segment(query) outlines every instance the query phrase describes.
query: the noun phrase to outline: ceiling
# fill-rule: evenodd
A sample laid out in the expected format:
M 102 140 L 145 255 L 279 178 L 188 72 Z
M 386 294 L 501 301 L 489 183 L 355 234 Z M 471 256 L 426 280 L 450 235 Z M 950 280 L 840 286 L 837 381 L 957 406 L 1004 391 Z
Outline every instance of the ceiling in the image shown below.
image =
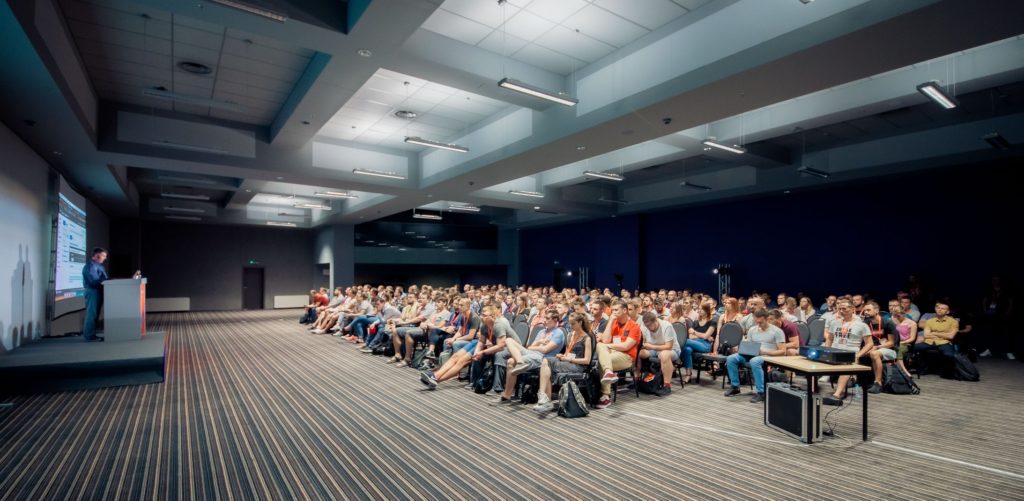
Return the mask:
M 314 227 L 382 221 L 423 210 L 440 214 L 446 223 L 526 227 L 820 187 L 911 171 L 1021 155 L 1024 132 L 1024 3 L 1012 1 L 760 0 L 380 0 L 368 2 L 240 1 L 283 16 L 275 20 L 211 0 L 9 0 L 0 4 L 0 39 L 16 70 L 0 73 L 1 119 L 110 215 L 206 223 Z M 497 86 L 506 77 L 580 101 L 570 108 Z M 919 92 L 916 86 L 933 80 L 960 105 L 948 111 Z M 405 141 L 409 136 L 469 151 L 448 151 Z M 746 150 L 739 155 L 704 145 L 707 138 Z M 981 138 L 994 132 L 1006 141 L 998 150 Z M 615 173 L 622 181 L 595 179 L 584 171 Z M 451 212 L 451 206 L 479 206 L 479 213 Z M 420 242 L 395 235 L 393 243 L 414 246 Z M 802 165 L 825 175 L 807 175 Z

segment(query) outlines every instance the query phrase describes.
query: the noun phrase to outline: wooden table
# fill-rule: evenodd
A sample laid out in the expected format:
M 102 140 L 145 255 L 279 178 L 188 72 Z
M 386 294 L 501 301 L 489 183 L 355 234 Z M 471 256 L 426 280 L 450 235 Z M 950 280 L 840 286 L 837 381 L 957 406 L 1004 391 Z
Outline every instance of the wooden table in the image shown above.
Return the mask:
M 811 444 L 813 440 L 814 421 L 814 399 L 813 388 L 814 380 L 822 376 L 828 376 L 857 375 L 871 372 L 873 368 L 859 364 L 837 365 L 811 361 L 802 356 L 765 356 L 763 368 L 765 372 L 765 381 L 768 381 L 769 366 L 774 366 L 793 371 L 797 376 L 803 376 L 807 378 L 807 397 L 806 401 L 807 409 L 806 415 L 807 443 Z M 862 440 L 867 442 L 868 430 L 868 393 L 864 390 L 862 404 Z M 767 398 L 764 405 L 764 418 L 767 425 Z

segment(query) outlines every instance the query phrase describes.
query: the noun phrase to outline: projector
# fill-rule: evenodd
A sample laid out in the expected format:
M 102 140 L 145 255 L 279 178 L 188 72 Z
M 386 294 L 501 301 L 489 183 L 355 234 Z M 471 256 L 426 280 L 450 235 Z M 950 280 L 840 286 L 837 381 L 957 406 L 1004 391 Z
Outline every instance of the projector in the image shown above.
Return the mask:
M 819 362 L 838 365 L 849 365 L 855 363 L 856 353 L 855 351 L 831 348 L 822 346 L 805 346 L 800 348 L 800 355 L 811 361 Z

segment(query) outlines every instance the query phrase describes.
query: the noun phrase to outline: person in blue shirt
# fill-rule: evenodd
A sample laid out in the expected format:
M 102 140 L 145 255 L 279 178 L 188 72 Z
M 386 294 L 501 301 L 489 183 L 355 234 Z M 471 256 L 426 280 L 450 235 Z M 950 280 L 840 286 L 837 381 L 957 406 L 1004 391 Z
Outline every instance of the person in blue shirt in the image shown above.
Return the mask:
M 88 342 L 97 341 L 104 342 L 104 337 L 96 335 L 96 323 L 103 304 L 103 296 L 102 283 L 109 278 L 103 264 L 107 257 L 107 251 L 99 246 L 92 250 L 91 256 L 84 266 L 82 271 L 86 302 L 86 311 L 82 332 L 83 338 Z

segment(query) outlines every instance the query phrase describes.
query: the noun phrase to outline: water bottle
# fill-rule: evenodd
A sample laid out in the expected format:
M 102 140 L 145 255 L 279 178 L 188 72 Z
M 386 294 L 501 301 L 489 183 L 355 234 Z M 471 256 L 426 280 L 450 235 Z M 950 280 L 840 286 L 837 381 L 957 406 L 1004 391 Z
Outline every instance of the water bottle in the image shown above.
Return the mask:
M 856 384 L 853 388 L 853 401 L 856 402 L 860 402 L 862 398 L 862 389 L 860 385 Z

